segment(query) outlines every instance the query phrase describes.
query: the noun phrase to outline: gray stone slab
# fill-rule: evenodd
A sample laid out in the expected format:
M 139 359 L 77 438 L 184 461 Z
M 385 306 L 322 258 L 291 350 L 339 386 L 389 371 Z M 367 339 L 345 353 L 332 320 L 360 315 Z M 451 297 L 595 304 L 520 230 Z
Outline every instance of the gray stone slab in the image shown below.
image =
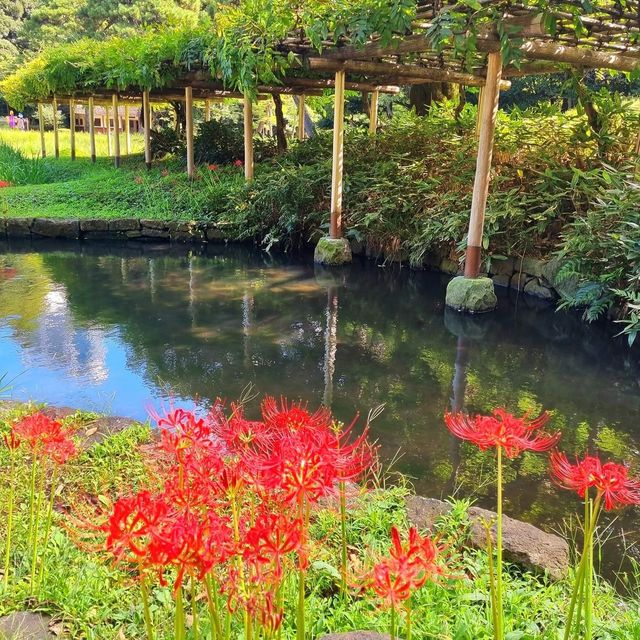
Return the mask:
M 31 229 L 32 234 L 49 238 L 78 239 L 80 229 L 78 220 L 68 220 L 48 219 L 36 218 L 33 222 Z
M 0 618 L 0 637 L 9 640 L 50 640 L 56 637 L 50 630 L 51 618 L 44 614 L 29 612 L 15 612 Z

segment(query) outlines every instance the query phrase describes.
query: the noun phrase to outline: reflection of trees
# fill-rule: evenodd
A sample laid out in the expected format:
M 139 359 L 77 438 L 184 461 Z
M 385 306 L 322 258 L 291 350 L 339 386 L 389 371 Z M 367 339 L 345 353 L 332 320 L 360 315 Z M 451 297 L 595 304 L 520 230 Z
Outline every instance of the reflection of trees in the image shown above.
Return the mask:
M 385 403 L 385 413 L 372 425 L 387 457 L 402 449 L 400 468 L 415 477 L 418 489 L 434 496 L 451 490 L 452 477 L 490 505 L 493 497 L 479 485 L 483 470 L 492 462 L 481 453 L 464 448 L 458 465 L 441 418 L 452 402 L 471 412 L 485 412 L 500 404 L 515 412 L 547 408 L 554 411 L 553 426 L 565 432 L 563 446 L 570 451 L 582 450 L 588 442 L 629 458 L 639 442 L 637 421 L 640 399 L 636 393 L 638 368 L 630 359 L 621 370 L 622 356 L 607 356 L 612 347 L 609 337 L 569 316 L 535 308 L 513 311 L 509 307 L 483 319 L 483 335 L 477 339 L 452 331 L 443 323 L 442 288 L 436 278 L 404 271 L 353 265 L 339 290 L 339 317 L 337 289 L 314 278 L 311 267 L 282 262 L 235 246 L 200 256 L 183 252 L 126 254 L 126 278 L 119 257 L 96 250 L 96 255 L 57 253 L 43 256 L 54 279 L 64 284 L 77 322 L 116 326 L 131 351 L 131 364 L 154 383 L 165 382 L 180 396 L 235 398 L 250 381 L 258 391 L 304 398 L 313 403 L 330 402 L 337 417 L 347 421 L 357 412 Z M 568 508 L 547 481 L 545 467 L 526 457 L 512 464 L 513 482 L 506 487 L 511 512 L 553 519 Z

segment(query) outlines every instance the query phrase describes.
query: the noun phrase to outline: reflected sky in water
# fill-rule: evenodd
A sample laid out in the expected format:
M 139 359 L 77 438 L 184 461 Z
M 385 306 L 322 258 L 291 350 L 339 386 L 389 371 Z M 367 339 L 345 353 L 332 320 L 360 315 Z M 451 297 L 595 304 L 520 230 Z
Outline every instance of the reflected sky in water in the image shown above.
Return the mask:
M 249 383 L 259 392 L 330 404 L 338 417 L 346 421 L 383 403 L 386 410 L 372 426 L 386 461 L 399 457 L 394 467 L 410 475 L 418 490 L 429 495 L 472 494 L 481 504 L 492 506 L 491 458 L 451 438 L 441 422 L 445 410 L 487 411 L 500 404 L 516 412 L 551 410 L 554 426 L 564 431 L 563 447 L 570 452 L 595 451 L 639 465 L 640 457 L 640 369 L 637 356 L 611 338 L 612 326 L 585 326 L 575 314 L 562 314 L 530 298 L 501 295 L 499 312 L 472 319 L 443 309 L 445 279 L 435 274 L 361 263 L 335 273 L 313 267 L 307 257 L 272 256 L 240 246 L 214 246 L 203 252 L 180 247 L 42 244 L 0 244 L 0 372 L 12 379 L 12 396 L 145 419 L 148 407 L 170 402 L 205 405 L 217 396 L 234 400 Z M 506 492 L 509 512 L 550 529 L 559 528 L 575 506 L 570 495 L 561 496 L 548 480 L 543 457 L 527 455 L 511 464 Z M 610 543 L 618 550 L 639 539 L 639 511 L 627 511 L 615 527 L 628 533 Z

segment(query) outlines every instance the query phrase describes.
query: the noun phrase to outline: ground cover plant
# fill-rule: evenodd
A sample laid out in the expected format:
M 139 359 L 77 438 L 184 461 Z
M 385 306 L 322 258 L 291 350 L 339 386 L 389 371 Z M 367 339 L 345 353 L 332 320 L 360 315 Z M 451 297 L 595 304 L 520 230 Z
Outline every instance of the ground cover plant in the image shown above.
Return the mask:
M 11 528 L 5 520 L 1 539 L 10 561 L 4 576 L 0 613 L 27 607 L 53 613 L 58 632 L 76 638 L 143 638 L 316 637 L 331 630 L 376 629 L 406 638 L 542 638 L 583 637 L 637 638 L 640 602 L 620 598 L 604 580 L 585 586 L 582 561 L 575 575 L 583 593 L 595 590 L 574 628 L 565 624 L 570 607 L 571 579 L 555 583 L 506 564 L 501 575 L 502 606 L 491 594 L 497 577 L 493 554 L 465 548 L 466 504 L 459 502 L 428 536 L 407 526 L 404 499 L 409 490 L 400 477 L 393 484 L 381 483 L 378 473 L 359 485 L 351 482 L 374 466 L 375 450 L 357 424 L 341 426 L 325 408 L 311 413 L 302 405 L 265 398 L 259 420 L 249 419 L 245 406 L 215 403 L 210 412 L 199 416 L 177 408 L 156 417 L 158 429 L 154 436 L 148 427 L 132 427 L 84 450 L 74 433 L 91 433 L 92 415 L 78 413 L 58 422 L 31 406 L 10 408 L 2 414 L 2 466 L 11 465 L 13 481 L 0 492 L 1 508 L 14 510 Z M 640 485 L 623 466 L 588 459 L 574 467 L 558 453 L 552 466 L 560 484 L 586 492 L 588 505 L 614 507 L 640 503 Z M 498 411 L 491 416 L 452 416 L 446 420 L 457 435 L 510 456 L 523 449 L 546 449 L 551 442 L 540 430 L 543 424 Z M 52 517 L 34 563 L 28 535 L 33 521 L 28 478 L 34 458 L 55 453 L 59 467 L 49 467 L 43 487 L 55 498 L 53 510 L 36 496 L 37 509 Z M 32 580 L 34 565 L 42 579 Z

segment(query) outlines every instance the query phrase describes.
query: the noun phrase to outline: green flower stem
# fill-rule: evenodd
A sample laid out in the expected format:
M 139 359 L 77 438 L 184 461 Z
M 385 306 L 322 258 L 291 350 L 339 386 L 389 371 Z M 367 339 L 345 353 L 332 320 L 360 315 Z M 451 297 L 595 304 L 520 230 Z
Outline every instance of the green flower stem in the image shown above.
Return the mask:
M 190 593 L 191 605 L 193 620 L 193 640 L 199 640 L 199 624 L 197 603 L 196 592 L 196 582 L 193 574 L 190 578 Z
M 182 584 L 176 592 L 176 604 L 175 619 L 174 636 L 175 640 L 185 640 L 185 618 L 183 597 L 182 590 Z
M 46 463 L 43 459 L 42 468 L 37 489 L 37 499 L 35 509 L 35 513 L 33 529 L 32 558 L 31 564 L 30 587 L 30 593 L 34 594 L 36 583 L 35 585 L 36 570 L 38 558 L 40 518 L 45 487 L 46 467 Z
M 340 481 L 339 486 L 340 512 L 341 524 L 341 541 L 342 545 L 341 566 L 341 588 L 344 600 L 346 601 L 347 595 L 347 568 L 348 554 L 347 550 L 346 511 L 346 485 L 344 481 Z
M 32 454 L 32 458 L 30 478 L 29 510 L 28 548 L 31 548 L 33 541 L 33 531 L 35 516 L 36 492 L 36 482 L 37 460 L 37 452 L 35 449 Z
M 390 627 L 390 632 L 391 640 L 395 640 L 397 636 L 396 633 L 396 613 L 395 606 L 393 605 L 391 606 Z
M 8 591 L 10 568 L 10 561 L 12 540 L 13 516 L 15 497 L 15 475 L 14 455 L 13 450 L 9 449 L 9 491 L 7 511 L 7 533 L 5 554 L 4 561 L 4 591 Z
M 45 525 L 45 531 L 42 548 L 43 550 L 43 554 L 46 554 L 52 526 L 53 512 L 58 474 L 58 467 L 56 464 L 54 467 L 51 483 Z M 40 565 L 40 569 L 36 588 L 39 589 L 44 577 L 46 563 L 44 556 Z
M 490 600 L 493 629 L 495 639 L 498 628 L 497 614 L 496 593 L 495 567 L 494 560 L 494 552 L 491 523 L 483 522 L 486 530 L 487 542 L 487 552 L 489 576 Z
M 155 636 L 149 602 L 149 592 L 148 587 L 143 569 L 141 567 L 139 573 L 140 581 L 140 585 L 143 607 L 143 611 L 147 640 L 154 640 Z
M 207 575 L 205 578 L 205 586 L 210 617 L 212 639 L 222 640 L 223 636 L 220 620 L 217 597 L 217 594 L 214 588 L 214 583 L 211 575 Z
M 503 609 L 502 590 L 503 578 L 502 574 L 503 566 L 503 515 L 502 511 L 503 493 L 502 447 L 497 447 L 497 525 L 496 548 L 496 614 L 494 619 L 498 624 L 497 630 L 494 634 L 496 640 L 502 640 L 504 619 Z
M 407 600 L 406 609 L 406 640 L 412 640 L 412 626 L 411 607 L 410 600 Z

